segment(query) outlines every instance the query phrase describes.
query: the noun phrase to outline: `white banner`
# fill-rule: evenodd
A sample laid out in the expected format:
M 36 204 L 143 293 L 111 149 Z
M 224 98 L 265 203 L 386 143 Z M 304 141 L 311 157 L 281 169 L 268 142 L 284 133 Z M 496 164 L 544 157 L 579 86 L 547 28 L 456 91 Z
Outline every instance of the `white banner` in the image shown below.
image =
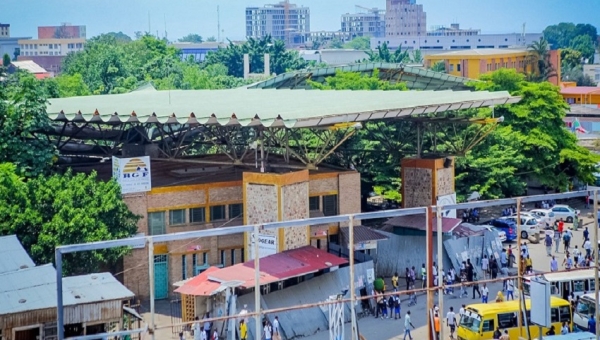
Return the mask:
M 267 256 L 272 255 L 277 253 L 277 236 L 261 234 L 259 233 L 258 239 L 259 243 L 259 259 Z M 254 244 L 255 240 L 254 233 L 250 233 L 250 245 L 251 245 L 249 253 L 250 257 L 249 259 L 254 259 Z
M 437 206 L 442 206 L 455 205 L 456 203 L 456 193 L 440 196 L 438 196 L 437 202 Z M 453 218 L 457 218 L 457 216 L 456 209 L 447 210 L 449 209 L 444 209 L 442 213 L 443 218 L 444 217 Z
M 115 178 L 120 185 L 122 194 L 141 192 L 146 192 L 151 190 L 151 180 L 150 157 L 144 156 L 145 157 L 123 158 L 112 157 L 113 167 L 113 178 Z

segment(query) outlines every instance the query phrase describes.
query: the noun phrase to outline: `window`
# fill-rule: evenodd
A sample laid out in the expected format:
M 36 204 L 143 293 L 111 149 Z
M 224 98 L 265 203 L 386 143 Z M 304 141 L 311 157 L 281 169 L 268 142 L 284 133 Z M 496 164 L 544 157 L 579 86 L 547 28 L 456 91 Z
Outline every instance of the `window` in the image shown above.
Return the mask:
M 221 262 L 220 262 L 222 266 L 226 266 L 226 250 L 221 250 L 220 252 L 220 256 Z
M 551 322 L 554 323 L 560 322 L 559 319 L 559 317 L 558 308 L 552 308 L 551 311 Z
M 225 210 L 225 205 L 219 205 L 217 206 L 211 206 L 210 209 L 210 217 L 211 221 L 223 220 L 226 219 Z
M 185 209 L 180 209 L 176 210 L 170 210 L 169 213 L 170 220 L 169 223 L 171 225 L 181 225 L 186 223 L 185 214 Z
M 323 196 L 323 214 L 326 216 L 333 216 L 338 214 L 338 196 L 336 195 L 326 195 L 328 196 Z
M 190 208 L 189 211 L 189 222 L 192 223 L 202 223 L 206 221 L 205 211 L 205 207 L 199 207 L 197 208 Z
M 560 306 L 559 309 L 560 322 L 566 322 L 564 321 L 570 322 L 571 320 L 570 306 Z
M 452 72 L 454 71 L 454 64 L 449 64 L 449 71 Z
M 166 232 L 165 217 L 165 213 L 164 211 L 162 212 L 158 212 L 148 213 L 148 230 L 150 235 L 158 235 L 165 234 Z
M 235 249 L 231 249 L 231 265 L 234 265 L 235 263 Z
M 455 65 L 457 66 L 457 71 L 461 71 L 461 65 L 459 64 Z
M 312 211 L 316 211 L 320 210 L 320 197 L 318 196 L 312 196 L 314 197 L 309 197 L 309 210 Z
M 186 255 L 182 255 L 182 280 L 186 280 L 187 276 L 187 268 L 186 259 Z
M 497 315 L 499 324 L 499 327 L 502 329 L 508 328 L 517 327 L 517 320 L 516 313 L 509 312 L 511 313 L 502 313 Z
M 494 325 L 494 320 L 484 320 L 482 327 L 482 331 L 485 332 L 492 332 L 495 330 Z
M 231 204 L 228 206 L 229 212 L 229 219 L 240 218 L 244 217 L 243 216 L 243 204 L 239 203 L 240 204 Z

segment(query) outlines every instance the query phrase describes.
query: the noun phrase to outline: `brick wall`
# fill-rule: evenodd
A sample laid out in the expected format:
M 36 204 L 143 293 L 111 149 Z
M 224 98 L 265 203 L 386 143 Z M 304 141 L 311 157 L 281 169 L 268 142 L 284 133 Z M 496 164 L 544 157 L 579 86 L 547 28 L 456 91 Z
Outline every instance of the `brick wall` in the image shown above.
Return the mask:
M 341 173 L 338 178 L 339 184 L 338 200 L 339 208 L 339 214 L 341 215 L 361 212 L 361 190 L 360 175 L 357 171 L 353 173 Z M 361 224 L 359 220 L 356 220 L 355 225 Z M 342 223 L 342 226 L 347 226 L 347 223 Z

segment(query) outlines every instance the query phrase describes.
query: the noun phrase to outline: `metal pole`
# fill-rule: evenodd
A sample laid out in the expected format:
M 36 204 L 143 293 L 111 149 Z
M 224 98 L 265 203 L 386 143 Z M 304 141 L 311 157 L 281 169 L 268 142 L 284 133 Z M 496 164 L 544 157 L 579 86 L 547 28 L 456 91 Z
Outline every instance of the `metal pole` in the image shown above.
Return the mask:
M 149 279 L 150 301 L 150 306 L 151 320 L 149 328 L 152 340 L 156 339 L 155 338 L 155 293 L 154 270 L 154 245 L 153 238 L 150 237 L 148 241 L 149 270 Z
M 356 318 L 355 307 L 355 291 L 354 268 L 354 230 L 353 232 L 354 224 L 354 216 L 350 214 L 349 219 L 349 239 L 348 246 L 349 248 L 350 282 L 349 288 L 351 296 L 350 295 L 351 305 L 351 328 L 352 332 L 351 339 L 358 340 L 357 322 Z
M 521 241 L 522 243 L 521 234 L 521 199 L 517 198 L 516 204 L 517 218 L 516 217 L 517 225 L 516 231 L 517 233 L 517 253 L 516 257 L 517 267 L 517 283 L 518 291 L 522 293 L 522 282 L 521 249 Z M 523 335 L 522 328 L 522 311 L 521 309 L 522 305 L 520 301 L 519 303 L 518 316 L 517 321 L 519 329 L 519 335 L 521 336 Z
M 443 290 L 441 289 L 444 278 L 440 274 L 442 269 L 443 253 L 442 255 L 443 249 L 442 235 L 443 231 L 442 226 L 442 207 L 438 206 L 436 208 L 437 230 L 437 248 L 438 282 L 439 287 L 438 290 L 438 299 L 439 311 L 438 318 L 440 321 L 440 337 L 436 340 L 444 339 L 444 327 L 442 327 L 442 323 L 443 303 Z
M 594 202 L 593 206 L 594 210 L 593 216 L 594 216 L 594 253 L 594 262 L 595 282 L 594 286 L 595 290 L 595 301 L 598 302 L 600 297 L 599 290 L 599 264 L 598 262 L 599 258 L 598 254 L 599 250 L 599 244 L 598 246 L 599 238 L 598 231 L 599 227 L 598 222 L 598 192 L 596 189 L 594 192 Z M 600 326 L 597 321 L 600 317 L 600 309 L 596 306 L 595 315 L 596 323 L 596 327 L 595 334 L 600 334 Z M 595 338 L 598 339 L 598 337 Z
M 255 283 L 254 287 L 255 291 L 254 293 L 255 301 L 254 300 L 256 314 L 258 313 L 255 318 L 255 335 L 254 339 L 258 340 L 262 338 L 261 316 L 260 299 L 261 295 L 260 288 L 260 272 L 259 239 L 259 224 L 254 225 L 254 242 L 253 246 L 255 273 Z
M 55 249 L 56 275 L 57 299 L 57 340 L 64 340 L 64 325 L 63 302 L 63 295 L 62 272 L 62 255 L 60 249 Z
M 433 299 L 430 283 L 433 282 L 429 279 L 432 275 L 433 259 L 433 230 L 432 219 L 433 219 L 431 206 L 428 206 L 426 212 L 426 269 L 426 277 L 422 278 L 426 281 L 426 287 L 428 288 L 426 292 L 427 296 L 427 311 L 431 311 L 433 307 Z M 427 329 L 428 339 L 434 340 L 434 336 L 435 332 L 432 330 L 431 325 L 433 324 L 432 313 L 428 312 L 427 314 L 428 318 L 428 325 Z

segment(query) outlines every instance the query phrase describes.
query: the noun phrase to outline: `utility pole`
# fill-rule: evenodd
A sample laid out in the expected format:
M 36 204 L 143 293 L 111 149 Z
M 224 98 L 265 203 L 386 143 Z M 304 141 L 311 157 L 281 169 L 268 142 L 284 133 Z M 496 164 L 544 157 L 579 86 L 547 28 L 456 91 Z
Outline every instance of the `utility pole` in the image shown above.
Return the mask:
M 221 42 L 220 33 L 221 35 L 220 20 L 220 9 L 218 4 L 217 7 L 217 23 L 218 27 L 217 42 L 219 43 Z

